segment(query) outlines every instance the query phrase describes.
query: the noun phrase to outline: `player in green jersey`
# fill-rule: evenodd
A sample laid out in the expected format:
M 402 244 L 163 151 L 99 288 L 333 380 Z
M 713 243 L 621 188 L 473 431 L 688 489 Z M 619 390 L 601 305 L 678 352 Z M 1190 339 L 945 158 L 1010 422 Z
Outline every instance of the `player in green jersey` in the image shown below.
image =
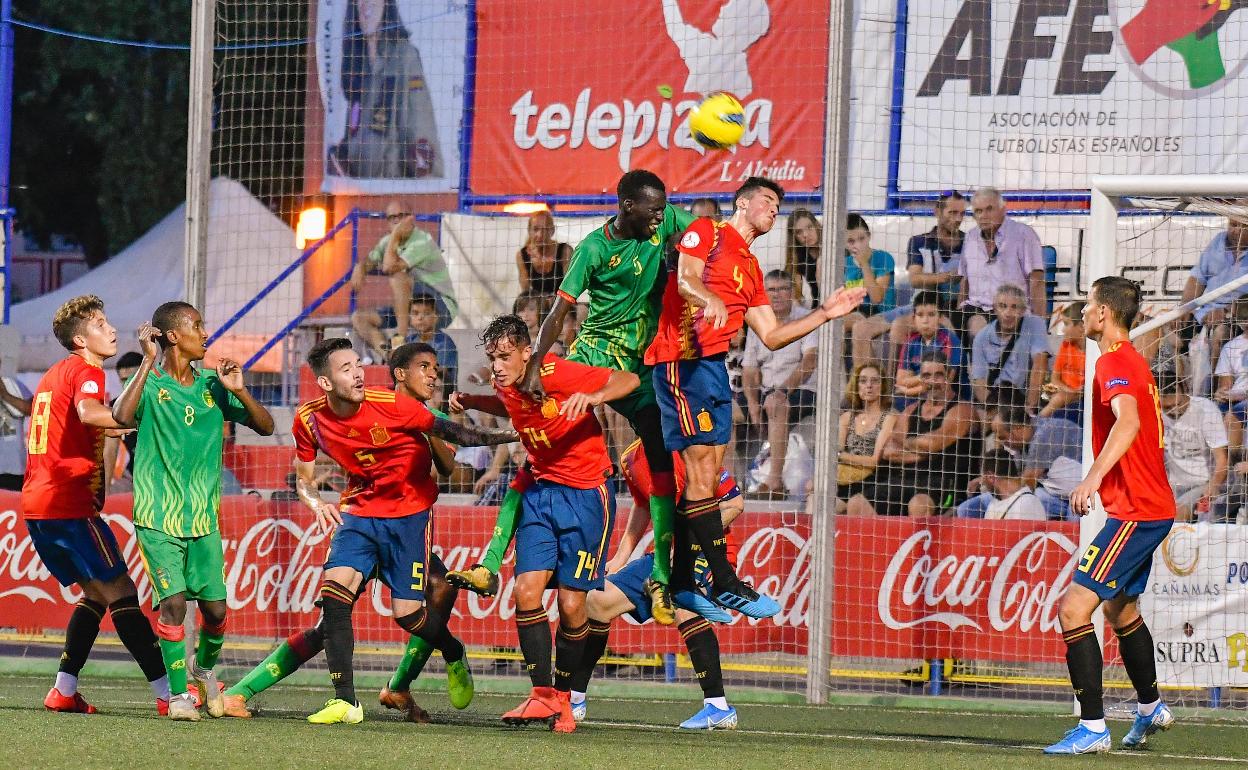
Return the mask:
M 325 636 L 320 622 L 316 626 L 293 633 L 251 671 L 225 692 L 226 714 L 232 716 L 251 717 L 245 702 L 281 681 L 323 650 Z M 396 392 L 402 393 L 426 404 L 436 416 L 451 419 L 434 407 L 431 402 L 438 390 L 439 369 L 436 350 L 426 343 L 407 343 L 392 351 L 388 364 Z M 429 714 L 415 702 L 410 693 L 410 685 L 420 674 L 433 649 L 424 639 L 411 635 L 396 671 L 378 696 L 381 705 L 404 712 L 406 721 L 422 723 L 431 721 Z M 445 581 L 445 567 L 435 555 L 429 569 L 426 593 L 430 606 L 449 619 L 459 591 Z M 435 467 L 442 476 L 449 476 L 454 469 L 454 450 L 438 438 L 426 435 Z M 472 692 L 455 692 L 451 703 L 459 708 L 466 707 Z
M 671 455 L 663 443 L 660 415 L 648 366 L 643 365 L 643 355 L 656 333 L 665 281 L 665 255 L 670 241 L 681 234 L 694 219 L 693 214 L 668 204 L 663 181 L 651 172 L 639 169 L 624 173 L 617 185 L 618 213 L 579 242 L 560 287 L 554 306 L 542 324 L 522 389 L 541 397 L 539 365 L 562 331 L 565 315 L 574 310 L 581 293 L 589 293 L 589 312 L 567 354 L 567 360 L 639 374 L 642 385 L 627 397 L 609 404 L 628 420 L 640 439 L 653 474 L 654 488 L 650 503 L 655 545 L 654 567 L 646 587 L 653 604 L 655 621 L 670 626 L 676 618 L 667 588 L 671 570 L 671 550 L 675 512 L 675 488 Z M 494 534 L 482 563 L 448 574 L 449 582 L 489 595 L 497 590 L 499 565 L 515 530 L 520 495 L 509 489 L 500 509 Z
M 210 717 L 224 716 L 224 702 L 213 669 L 224 640 L 226 605 L 223 552 L 218 520 L 221 488 L 224 421 L 246 424 L 262 436 L 274 433 L 273 417 L 247 390 L 240 365 L 224 358 L 213 374 L 193 365 L 205 357 L 208 336 L 200 312 L 185 302 L 168 302 L 155 309 L 152 320 L 138 331 L 144 360 L 113 406 L 113 417 L 121 426 L 138 427 L 133 510 L 137 541 L 159 609 L 157 635 L 171 683 L 170 719 L 196 721 L 200 718 L 187 689 L 186 653 L 183 624 L 188 597 L 197 600 L 202 617 L 192 672 Z

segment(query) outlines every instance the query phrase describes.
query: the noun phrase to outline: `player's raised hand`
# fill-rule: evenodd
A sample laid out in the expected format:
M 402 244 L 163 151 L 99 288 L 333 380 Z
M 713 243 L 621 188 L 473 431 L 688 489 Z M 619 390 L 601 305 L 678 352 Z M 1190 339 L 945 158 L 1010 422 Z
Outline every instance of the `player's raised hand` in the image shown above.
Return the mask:
M 727 325 L 729 314 L 724 301 L 717 296 L 712 296 L 702 310 L 702 320 L 713 329 L 720 329 Z
M 467 408 L 464 404 L 464 400 L 468 394 L 460 391 L 453 391 L 450 395 L 447 401 L 448 411 L 453 414 L 461 414 L 465 412 Z
M 1072 511 L 1081 516 L 1091 512 L 1093 505 L 1093 499 L 1097 492 L 1101 483 L 1099 478 L 1089 475 L 1075 487 L 1070 496 L 1070 503 Z
M 559 413 L 569 421 L 575 421 L 601 403 L 602 399 L 599 394 L 575 393 L 567 399 L 561 407 Z
M 149 322 L 144 322 L 138 329 L 137 335 L 141 350 L 144 357 L 154 361 L 160 356 L 160 347 L 156 340 L 162 334 Z
M 863 287 L 850 288 L 842 287 L 837 289 L 822 303 L 821 308 L 827 320 L 833 320 L 847 315 L 857 309 L 867 294 L 867 290 Z
M 219 379 L 224 387 L 231 392 L 236 394 L 244 389 L 244 380 L 242 368 L 237 362 L 227 358 L 223 358 L 218 364 L 216 371 Z

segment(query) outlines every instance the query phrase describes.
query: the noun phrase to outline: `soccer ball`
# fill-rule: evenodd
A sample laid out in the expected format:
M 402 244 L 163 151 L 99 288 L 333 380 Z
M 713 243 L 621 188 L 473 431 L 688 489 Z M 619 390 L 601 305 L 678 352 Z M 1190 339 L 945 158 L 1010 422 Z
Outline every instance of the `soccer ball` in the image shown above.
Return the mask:
M 745 129 L 744 108 L 734 96 L 724 91 L 707 96 L 690 114 L 689 125 L 692 136 L 698 143 L 709 149 L 727 149 L 741 140 Z

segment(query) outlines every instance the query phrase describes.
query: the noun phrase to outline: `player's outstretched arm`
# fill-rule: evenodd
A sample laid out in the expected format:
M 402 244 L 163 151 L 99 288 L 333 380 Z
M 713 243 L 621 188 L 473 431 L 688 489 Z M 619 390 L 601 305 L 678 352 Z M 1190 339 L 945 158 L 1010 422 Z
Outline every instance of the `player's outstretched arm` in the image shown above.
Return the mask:
M 271 436 L 274 431 L 274 423 L 271 413 L 255 399 L 245 385 L 241 365 L 230 359 L 222 359 L 216 369 L 218 377 L 223 386 L 241 402 L 247 412 L 246 423 L 253 431 L 262 436 Z
M 474 410 L 505 418 L 509 417 L 505 407 L 500 399 L 495 395 L 489 395 L 471 394 L 457 391 L 452 393 L 448 401 L 449 411 L 454 414 L 459 414 L 469 410 Z
M 436 437 L 427 437 L 430 447 L 434 465 L 438 473 L 445 477 L 449 477 L 454 471 L 456 466 L 455 459 L 455 449 Z
M 441 417 L 435 417 L 434 426 L 427 432 L 431 435 L 449 442 L 458 446 L 489 446 L 518 441 L 519 437 L 517 432 L 510 428 L 489 428 L 473 425 L 460 424 Z
M 555 303 L 542 323 L 524 376 L 518 384 L 518 389 L 540 398 L 544 396 L 540 376 L 540 371 L 545 357 L 557 340 L 563 328 L 565 316 L 575 305 L 561 295 L 556 295 Z
M 640 379 L 636 374 L 615 370 L 610 370 L 610 375 L 605 385 L 598 390 L 590 393 L 576 393 L 569 397 L 560 408 L 560 412 L 569 422 L 580 418 L 585 412 L 601 404 L 621 398 L 633 392 L 640 385 Z
M 159 346 L 156 341 L 159 332 L 152 324 L 145 322 L 139 328 L 138 337 L 143 359 L 138 369 L 113 405 L 108 425 L 102 425 L 89 421 L 83 413 L 83 406 L 89 402 L 79 403 L 79 415 L 83 422 L 98 427 L 136 427 L 136 415 L 146 381 L 160 353 Z M 101 408 L 107 410 L 98 402 L 93 402 Z
M 851 289 L 842 287 L 833 292 L 817 309 L 802 317 L 780 324 L 770 305 L 762 305 L 749 308 L 745 315 L 745 321 L 769 350 L 776 350 L 806 336 L 825 323 L 847 315 L 855 310 L 866 296 L 866 290 L 862 287 Z
M 323 500 L 320 496 L 316 480 L 315 461 L 309 462 L 297 461 L 295 462 L 296 482 L 296 493 L 301 502 L 315 513 L 319 524 L 327 535 L 332 532 L 334 528 L 342 523 L 341 516 L 336 506 Z
M 1132 396 L 1124 393 L 1114 397 L 1110 406 L 1116 418 L 1102 449 L 1083 480 L 1071 493 L 1070 502 L 1073 511 L 1081 516 L 1091 511 L 1093 498 L 1106 474 L 1126 452 L 1139 433 L 1140 421 L 1136 399 Z

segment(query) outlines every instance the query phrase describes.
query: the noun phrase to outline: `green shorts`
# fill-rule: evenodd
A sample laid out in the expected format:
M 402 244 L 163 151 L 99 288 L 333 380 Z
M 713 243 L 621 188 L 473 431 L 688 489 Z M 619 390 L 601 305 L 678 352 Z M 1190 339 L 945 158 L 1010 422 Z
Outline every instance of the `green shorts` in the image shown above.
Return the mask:
M 657 410 L 657 404 L 651 371 L 653 367 L 646 365 L 640 357 L 634 358 L 605 353 L 589 345 L 579 344 L 580 340 L 576 340 L 571 346 L 566 358 L 571 361 L 591 366 L 607 368 L 634 373 L 640 377 L 640 386 L 627 396 L 608 403 L 612 408 L 627 419 L 630 423 L 634 423 L 637 413 L 647 406 L 652 406 Z
M 224 574 L 224 562 L 221 536 L 219 531 L 195 538 L 176 537 L 154 529 L 136 527 L 136 539 L 153 591 L 154 605 L 171 596 L 185 593 L 185 598 L 209 601 L 225 600 L 227 596 Z

